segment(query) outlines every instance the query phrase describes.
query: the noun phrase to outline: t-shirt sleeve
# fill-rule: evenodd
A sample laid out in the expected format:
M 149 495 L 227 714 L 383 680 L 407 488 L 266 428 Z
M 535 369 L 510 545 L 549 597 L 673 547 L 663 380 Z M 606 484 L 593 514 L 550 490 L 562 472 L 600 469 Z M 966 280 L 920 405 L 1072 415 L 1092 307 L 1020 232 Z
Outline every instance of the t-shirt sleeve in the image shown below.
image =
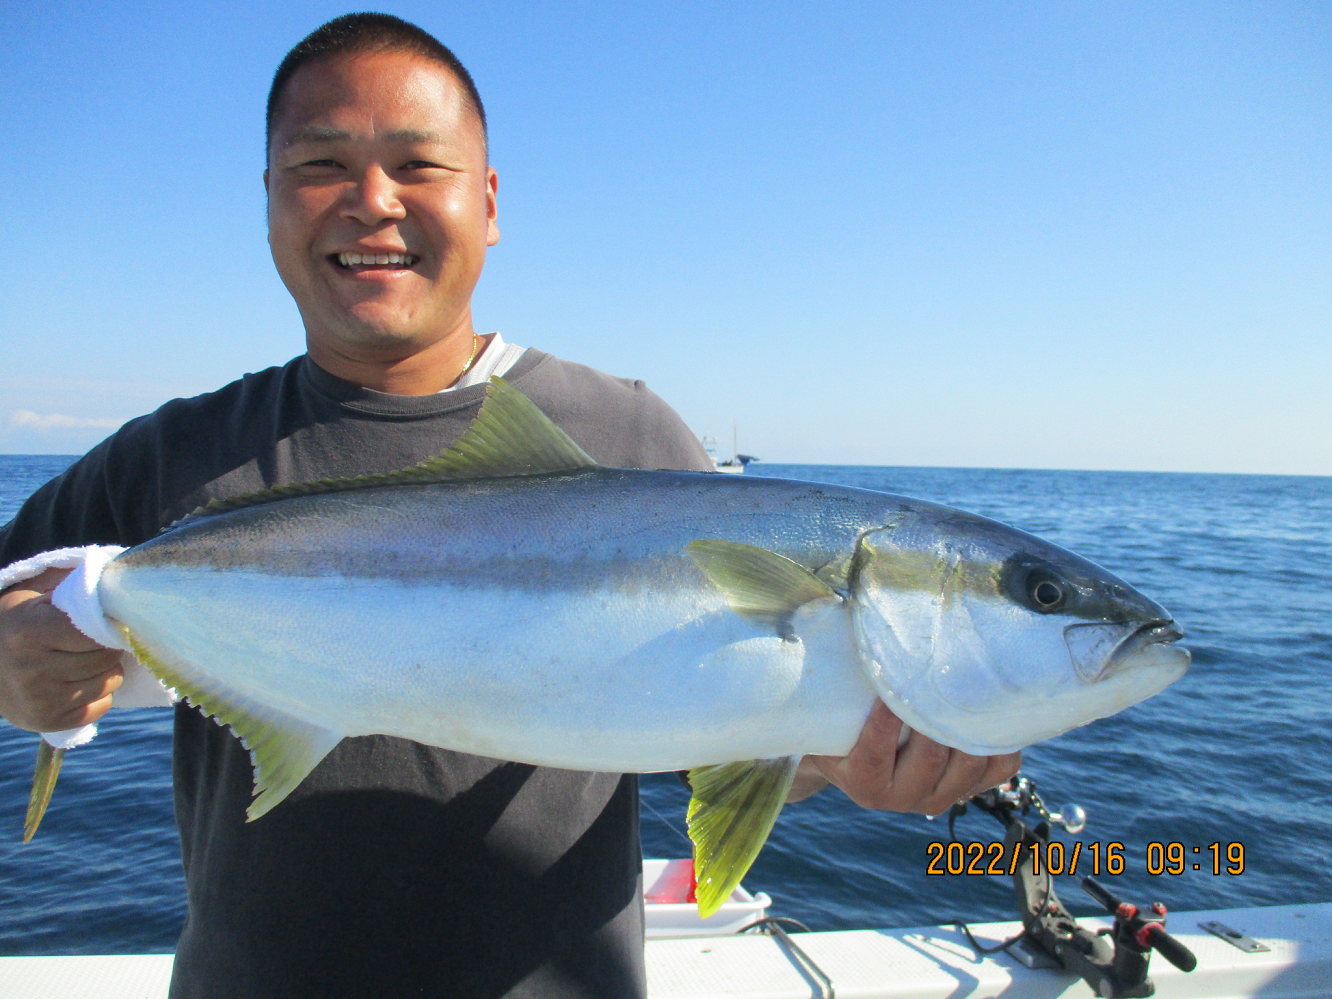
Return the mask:
M 713 471 L 713 465 L 704 448 L 678 415 L 640 380 L 615 377 L 585 366 L 548 356 L 515 383 L 554 421 L 573 437 L 595 461 L 610 467 L 704 471 Z
M 700 442 L 675 411 L 640 381 L 635 381 L 634 387 L 637 398 L 640 423 L 638 439 L 640 451 L 633 466 L 638 468 L 704 471 L 715 471 L 712 462 Z
M 135 432 L 143 417 L 108 438 L 30 496 L 12 520 L 0 530 L 0 567 L 38 553 L 58 548 L 97 544 L 134 545 L 155 533 L 156 525 L 142 514 L 145 504 L 131 502 L 130 497 L 151 491 L 153 472 L 133 457 Z
M 294 361 L 283 369 L 272 368 L 247 376 L 215 392 L 188 399 L 172 399 L 152 413 L 130 421 L 29 498 L 9 524 L 0 529 L 0 566 L 55 548 L 98 544 L 137 545 L 155 536 L 163 528 L 207 499 L 202 490 L 222 475 L 237 472 L 257 453 L 271 451 L 275 437 L 274 420 L 286 375 L 297 367 Z

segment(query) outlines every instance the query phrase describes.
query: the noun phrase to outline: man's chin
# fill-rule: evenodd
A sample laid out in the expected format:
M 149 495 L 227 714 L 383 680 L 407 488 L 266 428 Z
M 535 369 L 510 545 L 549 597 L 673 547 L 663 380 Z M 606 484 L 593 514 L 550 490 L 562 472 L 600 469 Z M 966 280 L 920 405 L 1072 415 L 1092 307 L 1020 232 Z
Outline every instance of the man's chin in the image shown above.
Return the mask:
M 388 322 L 381 320 L 371 321 L 358 317 L 345 317 L 343 321 L 336 324 L 325 324 L 314 330 L 307 324 L 307 338 L 312 345 L 354 358 L 381 360 L 409 356 L 423 349 L 439 338 L 413 324 Z

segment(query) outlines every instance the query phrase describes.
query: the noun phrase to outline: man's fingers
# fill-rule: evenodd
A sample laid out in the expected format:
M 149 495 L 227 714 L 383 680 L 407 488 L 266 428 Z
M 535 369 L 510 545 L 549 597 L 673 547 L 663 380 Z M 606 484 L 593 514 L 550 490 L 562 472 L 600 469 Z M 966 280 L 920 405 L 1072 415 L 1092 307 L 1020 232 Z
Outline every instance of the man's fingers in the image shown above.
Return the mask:
M 123 673 L 122 660 L 123 654 L 120 650 L 106 649 L 98 645 L 93 652 L 49 652 L 42 660 L 40 668 L 51 682 L 67 684 L 80 684 L 113 672 L 118 674 Z
M 987 767 L 981 780 L 973 787 L 968 796 L 974 796 L 1004 783 L 1020 770 L 1022 759 L 1021 752 L 987 758 Z
M 101 716 L 110 705 L 111 694 L 124 682 L 120 651 L 102 647 L 78 631 L 63 612 L 52 605 L 51 592 L 68 574 L 68 570 L 48 570 L 34 579 L 16 584 L 0 593 L 0 715 L 21 729 L 52 731 L 82 726 Z
M 899 811 L 918 810 L 921 803 L 933 793 L 948 763 L 952 751 L 915 731 L 902 749 L 897 746 L 902 724 L 881 702 L 875 708 L 855 748 L 837 767 L 837 782 L 846 794 L 863 807 Z
M 11 594 L 29 592 L 27 593 L 47 594 L 54 590 L 73 570 L 58 568 L 48 568 L 36 576 L 12 585 L 0 592 L 0 602 Z
M 45 688 L 43 698 L 36 706 L 44 716 L 53 719 L 53 724 L 42 727 L 46 730 L 61 730 L 80 727 L 101 717 L 111 705 L 112 695 L 123 684 L 123 671 L 118 661 L 114 668 L 77 681 L 56 682 Z
M 913 730 L 909 740 L 898 756 L 896 785 L 898 792 L 891 805 L 878 807 L 889 807 L 901 811 L 927 811 L 925 805 L 932 800 L 950 764 L 954 751 Z
M 876 701 L 856 743 L 851 752 L 843 761 L 842 768 L 848 775 L 853 774 L 863 779 L 882 778 L 891 784 L 896 763 L 898 744 L 903 723 L 882 701 Z
M 881 700 L 875 704 L 854 747 L 846 757 L 805 757 L 828 781 L 837 785 L 855 802 L 865 808 L 900 811 L 917 811 L 936 815 L 946 811 L 955 802 L 1002 783 L 1020 768 L 1021 753 L 992 757 L 978 757 L 944 746 L 918 732 L 912 732 L 906 744 L 899 748 L 898 741 L 904 724 Z
M 0 675 L 5 705 L 4 717 L 18 727 L 33 731 L 53 731 L 78 727 L 99 718 L 110 705 L 110 697 L 123 683 L 122 652 L 98 647 L 98 651 L 86 653 L 47 652 L 32 662 L 12 666 L 6 675 Z
M 42 594 L 26 602 L 22 608 L 22 621 L 15 624 L 14 632 L 30 645 L 61 652 L 84 653 L 105 649 L 77 629 L 66 615 L 52 604 L 49 594 Z
M 806 757 L 814 762 L 827 780 L 837 785 L 855 801 L 865 807 L 880 808 L 892 806 L 874 803 L 892 797 L 897 761 L 898 743 L 903 723 L 880 700 L 874 706 L 852 750 L 846 757 L 816 756 Z
M 63 683 L 63 687 L 69 704 L 74 705 L 83 705 L 110 695 L 123 684 L 123 669 L 118 663 L 114 668 L 83 680 Z
M 79 728 L 97 721 L 109 710 L 113 702 L 112 694 L 108 692 L 103 696 L 89 702 L 73 708 L 60 716 L 58 726 L 49 730 L 54 731 L 63 731 Z

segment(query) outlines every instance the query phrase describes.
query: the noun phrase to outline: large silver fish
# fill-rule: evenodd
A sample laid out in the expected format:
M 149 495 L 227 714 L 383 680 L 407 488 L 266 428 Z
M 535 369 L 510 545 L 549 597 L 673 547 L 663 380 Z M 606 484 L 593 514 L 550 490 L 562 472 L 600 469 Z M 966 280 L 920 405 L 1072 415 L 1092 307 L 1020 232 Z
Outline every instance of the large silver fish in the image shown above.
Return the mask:
M 401 473 L 283 487 L 211 505 L 109 563 L 98 585 L 99 602 L 155 676 L 235 731 L 253 755 L 257 796 L 248 813 L 253 820 L 280 802 L 343 737 L 380 733 L 465 752 L 541 765 L 607 771 L 691 770 L 690 834 L 695 843 L 702 915 L 728 898 L 767 837 L 804 753 L 848 753 L 878 696 L 915 730 L 974 755 L 1009 752 L 1125 708 L 1181 677 L 1190 661 L 1168 612 L 1105 570 L 1024 532 L 943 506 L 876 492 L 787 480 L 601 468 L 515 388 L 495 378 L 478 419 L 446 453 Z

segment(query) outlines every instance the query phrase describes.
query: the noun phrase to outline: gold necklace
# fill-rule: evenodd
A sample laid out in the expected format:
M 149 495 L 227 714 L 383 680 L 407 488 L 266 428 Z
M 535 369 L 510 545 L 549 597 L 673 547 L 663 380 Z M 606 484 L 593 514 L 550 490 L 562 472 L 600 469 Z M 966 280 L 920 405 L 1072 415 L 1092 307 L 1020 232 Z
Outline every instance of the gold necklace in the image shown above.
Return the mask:
M 474 331 L 473 336 L 473 347 L 470 355 L 460 371 L 455 381 L 462 378 L 471 368 L 478 354 L 481 344 L 481 339 Z

